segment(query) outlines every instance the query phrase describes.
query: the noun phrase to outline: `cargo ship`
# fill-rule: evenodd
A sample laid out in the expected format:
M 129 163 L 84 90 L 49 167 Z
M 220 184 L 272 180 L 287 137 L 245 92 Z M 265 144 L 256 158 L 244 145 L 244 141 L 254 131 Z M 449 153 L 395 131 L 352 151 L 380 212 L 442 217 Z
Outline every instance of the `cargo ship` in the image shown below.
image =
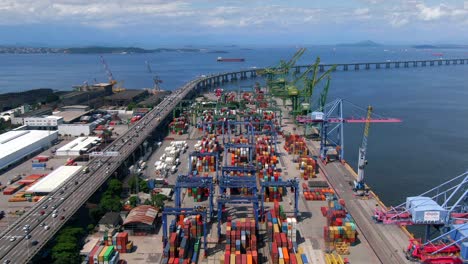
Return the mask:
M 243 62 L 246 60 L 243 58 L 228 58 L 218 57 L 217 60 L 219 62 Z

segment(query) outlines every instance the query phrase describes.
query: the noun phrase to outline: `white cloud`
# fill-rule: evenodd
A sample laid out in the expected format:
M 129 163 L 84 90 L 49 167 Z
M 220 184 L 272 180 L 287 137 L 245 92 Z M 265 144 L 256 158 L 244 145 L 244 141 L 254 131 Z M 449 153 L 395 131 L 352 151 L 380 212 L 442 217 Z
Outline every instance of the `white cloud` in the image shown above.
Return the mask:
M 354 10 L 354 15 L 360 16 L 364 15 L 368 15 L 369 13 L 369 8 L 359 8 Z
M 441 4 L 437 6 L 429 7 L 422 3 L 416 5 L 419 11 L 419 18 L 425 21 L 428 21 L 440 19 L 442 17 L 447 15 L 448 13 L 447 7 L 445 5 Z

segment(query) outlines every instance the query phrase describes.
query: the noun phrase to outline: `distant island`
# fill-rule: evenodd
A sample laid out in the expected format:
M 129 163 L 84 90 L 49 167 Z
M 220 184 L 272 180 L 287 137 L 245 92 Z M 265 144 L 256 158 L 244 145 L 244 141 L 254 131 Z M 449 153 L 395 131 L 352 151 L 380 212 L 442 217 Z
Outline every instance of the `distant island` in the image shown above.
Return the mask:
M 381 44 L 374 42 L 370 40 L 364 40 L 366 41 L 362 41 L 355 43 L 345 43 L 337 44 L 337 46 L 352 47 L 375 47 L 382 46 Z
M 147 53 L 170 52 L 201 52 L 205 50 L 194 48 L 166 48 L 146 49 L 135 47 L 111 47 L 97 46 L 83 47 L 61 48 L 46 48 L 42 47 L 38 48 L 32 47 L 20 47 L 4 46 L 0 46 L 0 54 L 48 54 L 53 53 L 76 54 L 124 54 Z M 212 53 L 227 53 L 226 51 L 216 50 Z
M 412 46 L 412 48 L 421 49 L 468 49 L 468 45 L 447 44 L 436 45 L 422 44 L 424 45 L 416 45 Z

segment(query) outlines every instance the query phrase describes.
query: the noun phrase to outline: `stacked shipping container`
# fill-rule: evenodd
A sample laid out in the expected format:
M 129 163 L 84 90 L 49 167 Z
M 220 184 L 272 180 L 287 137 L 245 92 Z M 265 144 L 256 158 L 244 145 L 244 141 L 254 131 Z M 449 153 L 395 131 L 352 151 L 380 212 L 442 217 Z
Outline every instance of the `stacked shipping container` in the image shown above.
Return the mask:
M 242 218 L 237 221 L 232 221 L 229 216 L 226 226 L 226 240 L 224 256 L 220 258 L 220 264 L 259 264 L 257 245 L 257 237 L 255 220 L 250 218 Z
M 352 218 L 345 209 L 345 203 L 343 199 L 338 200 L 330 200 L 328 203 L 328 208 L 324 207 L 321 208 L 323 214 L 327 219 L 327 226 L 324 227 L 324 238 L 327 246 L 332 247 L 336 245 L 336 243 L 345 243 L 353 245 L 356 242 L 357 234 L 356 226 Z
M 191 216 L 186 218 L 181 214 L 178 220 L 179 221 L 173 220 L 169 228 L 170 232 L 169 239 L 169 243 L 167 243 L 163 251 L 163 255 L 162 264 L 176 264 L 183 263 L 181 264 L 197 263 L 200 249 L 200 237 L 202 236 L 203 228 L 203 224 L 200 216 Z

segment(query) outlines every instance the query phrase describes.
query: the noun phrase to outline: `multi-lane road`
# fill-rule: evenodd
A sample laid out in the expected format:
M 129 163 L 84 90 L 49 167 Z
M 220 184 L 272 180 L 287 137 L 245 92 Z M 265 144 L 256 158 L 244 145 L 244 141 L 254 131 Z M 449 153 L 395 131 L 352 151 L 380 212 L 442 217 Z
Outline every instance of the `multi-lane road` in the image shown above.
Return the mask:
M 89 172 L 81 171 L 67 181 L 37 203 L 27 212 L 0 234 L 0 257 L 1 263 L 28 263 L 34 256 L 55 234 L 68 219 L 73 216 L 76 212 L 98 189 L 121 164 L 134 152 L 171 112 L 171 111 L 191 90 L 195 88 L 197 83 L 204 79 L 200 78 L 188 83 L 175 91 L 122 135 L 107 147 L 104 151 L 118 151 L 120 156 L 112 157 L 96 157 L 90 160 L 87 165 Z

